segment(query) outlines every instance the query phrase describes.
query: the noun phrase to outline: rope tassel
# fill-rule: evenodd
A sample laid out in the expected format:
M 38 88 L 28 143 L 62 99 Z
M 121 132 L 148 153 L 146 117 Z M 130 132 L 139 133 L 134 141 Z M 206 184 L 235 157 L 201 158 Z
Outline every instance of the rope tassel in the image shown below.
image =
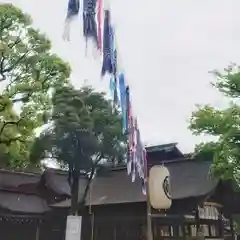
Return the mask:
M 120 100 L 122 115 L 122 124 L 123 134 L 125 134 L 127 130 L 127 106 L 126 93 L 125 78 L 123 73 L 121 72 L 119 75 L 119 86 L 120 96 Z
M 102 0 L 98 0 L 97 8 L 97 12 L 98 28 L 98 47 L 101 53 L 102 49 L 102 11 L 103 7 L 102 4 Z
M 67 14 L 66 18 L 65 23 L 63 34 L 63 39 L 69 41 L 70 39 L 70 27 L 71 23 L 76 16 L 78 15 L 79 11 L 79 7 L 80 5 L 79 0 L 69 0 L 68 5 Z
M 84 0 L 83 9 L 83 35 L 85 36 L 86 40 L 86 42 L 89 38 L 93 39 L 93 40 L 97 47 L 98 47 L 98 39 L 97 28 L 97 24 L 95 19 L 96 15 L 96 0 Z
M 137 120 L 134 116 L 132 106 L 129 86 L 126 81 L 125 75 L 121 68 L 119 54 L 121 53 L 117 47 L 117 40 L 114 25 L 112 25 L 110 2 L 109 0 L 82 0 L 81 11 L 83 15 L 82 17 L 83 37 L 85 38 L 86 48 L 86 57 L 88 49 L 87 48 L 88 40 L 91 39 L 102 55 L 102 64 L 101 75 L 103 78 L 107 72 L 110 76 L 110 89 L 113 100 L 113 111 L 116 112 L 121 108 L 123 134 L 127 134 L 127 173 L 131 176 L 133 183 L 137 177 L 141 178 L 142 185 L 142 190 L 143 194 L 146 194 L 147 184 L 147 161 L 146 150 L 141 140 L 140 132 Z M 68 0 L 67 17 L 66 15 L 63 37 L 64 40 L 70 40 L 70 29 L 72 21 L 78 16 L 80 7 L 80 0 Z M 69 162 L 69 174 L 68 179 L 70 186 L 74 185 L 75 179 L 74 175 L 78 166 L 71 162 Z
M 110 17 L 110 12 L 109 10 L 105 10 L 104 12 L 105 14 L 104 19 L 104 23 L 103 42 L 103 62 L 102 69 L 101 73 L 102 77 L 108 72 L 110 74 L 114 73 L 113 72 L 112 59 L 112 49 L 111 36 Z

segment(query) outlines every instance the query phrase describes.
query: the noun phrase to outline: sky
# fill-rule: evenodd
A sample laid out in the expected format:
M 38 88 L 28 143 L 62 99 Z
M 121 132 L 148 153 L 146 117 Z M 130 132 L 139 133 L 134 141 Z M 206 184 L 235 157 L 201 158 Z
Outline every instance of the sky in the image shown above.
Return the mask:
M 227 106 L 227 100 L 209 84 L 215 79 L 208 72 L 215 69 L 221 70 L 231 62 L 240 63 L 240 17 L 239 13 L 240 5 L 240 0 L 113 0 L 109 0 L 112 12 L 113 23 L 116 29 L 117 46 L 120 57 L 120 66 L 124 71 L 131 90 L 131 94 L 134 113 L 137 117 L 139 124 L 143 142 L 149 145 L 177 142 L 180 149 L 184 152 L 191 152 L 196 144 L 209 139 L 205 137 L 194 137 L 188 129 L 189 118 L 196 104 L 210 104 L 215 107 L 222 108 Z M 52 42 L 54 52 L 71 64 L 72 70 L 71 82 L 78 88 L 87 83 L 92 85 L 96 90 L 109 92 L 109 78 L 100 79 L 101 59 L 89 44 L 87 57 L 85 53 L 85 44 L 82 34 L 82 22 L 80 17 L 71 25 L 71 42 L 64 42 L 62 38 L 65 15 L 68 0 L 5 0 L 4 3 L 13 3 L 32 16 L 34 26 L 38 28 L 48 36 Z

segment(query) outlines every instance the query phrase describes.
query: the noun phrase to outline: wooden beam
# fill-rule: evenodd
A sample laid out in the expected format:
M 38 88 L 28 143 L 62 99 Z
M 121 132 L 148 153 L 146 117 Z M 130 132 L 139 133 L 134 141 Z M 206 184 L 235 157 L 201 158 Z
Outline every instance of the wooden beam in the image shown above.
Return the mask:
M 40 240 L 40 226 L 37 226 L 36 231 L 36 240 Z
M 153 240 L 152 225 L 151 207 L 150 202 L 149 192 L 148 181 L 147 182 L 147 188 L 146 186 L 147 190 L 146 188 L 147 192 L 146 190 L 147 196 L 147 240 Z

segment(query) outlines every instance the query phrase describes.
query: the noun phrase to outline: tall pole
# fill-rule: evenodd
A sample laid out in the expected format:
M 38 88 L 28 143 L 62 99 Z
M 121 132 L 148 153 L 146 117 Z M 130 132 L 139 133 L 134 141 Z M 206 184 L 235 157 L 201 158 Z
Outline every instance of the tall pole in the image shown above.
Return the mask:
M 39 240 L 40 238 L 40 225 L 38 225 L 36 229 L 36 238 L 34 239 Z
M 145 166 L 146 182 L 146 189 L 147 205 L 147 240 L 153 240 L 152 225 L 151 207 L 150 201 L 149 188 L 149 174 L 147 154 L 146 149 L 145 150 Z
M 153 240 L 152 225 L 151 209 L 149 194 L 149 188 L 148 183 L 149 185 L 149 180 L 147 177 L 147 187 L 146 191 L 147 199 L 147 240 Z

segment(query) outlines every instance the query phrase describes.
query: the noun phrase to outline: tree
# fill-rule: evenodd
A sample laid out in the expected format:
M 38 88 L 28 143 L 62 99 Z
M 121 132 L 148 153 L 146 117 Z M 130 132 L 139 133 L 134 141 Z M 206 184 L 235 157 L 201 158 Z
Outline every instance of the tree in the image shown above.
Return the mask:
M 51 52 L 51 42 L 45 35 L 36 30 L 31 27 L 32 22 L 30 17 L 19 9 L 11 4 L 0 4 L 0 82 L 1 86 L 0 99 L 0 165 L 15 168 L 19 167 L 23 168 L 29 165 L 29 148 L 35 136 L 35 129 L 42 126 L 46 121 L 52 107 L 51 100 L 51 92 L 57 87 L 62 86 L 67 83 L 70 73 L 70 67 L 56 55 Z
M 190 122 L 190 128 L 195 135 L 207 134 L 215 137 L 215 141 L 200 144 L 196 148 L 196 155 L 203 157 L 212 157 L 213 159 L 212 172 L 217 176 L 226 179 L 239 179 L 240 161 L 240 107 L 238 103 L 238 100 L 240 96 L 240 67 L 235 64 L 230 64 L 222 73 L 218 71 L 213 72 L 216 78 L 216 83 L 213 84 L 221 93 L 230 98 L 229 107 L 225 109 L 216 109 L 208 105 L 206 106 L 198 106 L 198 108 L 192 115 Z
M 31 159 L 37 162 L 44 158 L 55 158 L 59 163 L 67 164 L 69 171 L 69 178 L 72 189 L 72 213 L 75 214 L 78 200 L 78 178 L 80 173 L 88 174 L 88 180 L 83 197 L 80 202 L 80 205 L 83 204 L 87 195 L 91 181 L 99 168 L 107 163 L 116 164 L 124 160 L 125 154 L 126 138 L 122 133 L 121 118 L 117 111 L 113 111 L 111 103 L 106 99 L 104 94 L 96 92 L 91 88 L 87 87 L 77 90 L 72 87 L 65 87 L 57 90 L 54 95 L 53 100 L 54 106 L 52 116 L 52 125 L 39 136 L 33 145 Z

